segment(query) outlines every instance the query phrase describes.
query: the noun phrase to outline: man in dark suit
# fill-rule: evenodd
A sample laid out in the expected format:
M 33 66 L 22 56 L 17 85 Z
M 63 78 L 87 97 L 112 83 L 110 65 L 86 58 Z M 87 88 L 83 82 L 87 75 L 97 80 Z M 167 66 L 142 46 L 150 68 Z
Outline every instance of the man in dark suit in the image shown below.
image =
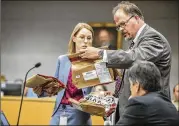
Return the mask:
M 122 126 L 177 126 L 179 122 L 178 115 L 177 111 L 175 107 L 172 103 L 170 99 L 164 93 L 159 90 L 161 90 L 160 79 L 161 77 L 160 72 L 156 66 L 152 62 L 144 61 L 138 61 L 138 63 L 135 63 L 128 71 L 128 77 L 130 84 L 131 95 L 126 106 L 123 114 L 117 124 L 117 125 Z
M 162 90 L 170 99 L 170 90 L 169 83 L 171 64 L 171 48 L 168 42 L 164 36 L 160 33 L 145 23 L 143 15 L 140 9 L 134 4 L 126 1 L 123 1 L 117 5 L 113 10 L 114 19 L 118 32 L 119 30 L 127 41 L 131 41 L 131 44 L 128 50 L 125 51 L 121 49 L 119 50 L 104 50 L 92 47 L 89 47 L 85 49 L 81 50 L 81 57 L 84 58 L 93 59 L 97 59 L 102 58 L 104 62 L 107 62 L 107 67 L 110 67 L 122 69 L 126 69 L 123 73 L 123 79 L 122 84 L 119 95 L 119 113 L 115 112 L 118 114 L 122 114 L 124 110 L 124 106 L 128 103 L 128 99 L 130 95 L 129 81 L 125 74 L 127 72 L 127 68 L 129 68 L 134 61 L 139 60 L 145 60 L 153 62 L 157 67 L 161 74 L 161 78 Z M 115 118 L 119 120 L 119 117 Z

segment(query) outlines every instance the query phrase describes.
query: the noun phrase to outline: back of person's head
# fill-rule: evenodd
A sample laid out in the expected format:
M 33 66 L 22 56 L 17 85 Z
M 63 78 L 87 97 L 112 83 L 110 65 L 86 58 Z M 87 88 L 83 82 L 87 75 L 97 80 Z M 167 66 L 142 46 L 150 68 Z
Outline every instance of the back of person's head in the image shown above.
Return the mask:
M 147 61 L 136 61 L 130 69 L 129 67 L 128 76 L 129 78 L 133 83 L 138 82 L 143 89 L 148 92 L 153 92 L 161 90 L 160 80 L 161 76 L 161 75 L 159 70 L 154 63 Z
M 130 16 L 135 15 L 139 16 L 143 21 L 144 19 L 143 15 L 141 11 L 134 3 L 130 3 L 129 1 L 121 1 L 117 6 L 113 8 L 113 12 L 112 10 L 113 15 L 120 9 L 122 9 L 123 10 L 125 14 L 130 15 Z
M 91 32 L 93 36 L 91 37 L 94 37 L 94 33 L 93 29 L 89 24 L 85 23 L 78 23 L 75 27 L 71 35 L 69 42 L 68 49 L 68 53 L 70 54 L 75 53 L 75 43 L 73 41 L 73 37 L 77 35 L 80 30 L 84 28 L 88 29 L 90 32 L 91 30 Z

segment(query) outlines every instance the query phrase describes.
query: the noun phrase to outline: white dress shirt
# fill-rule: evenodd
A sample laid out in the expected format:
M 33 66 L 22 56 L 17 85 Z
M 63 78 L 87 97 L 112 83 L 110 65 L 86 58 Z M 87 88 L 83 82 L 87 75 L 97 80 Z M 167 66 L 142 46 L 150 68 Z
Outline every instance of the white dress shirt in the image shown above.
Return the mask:
M 134 39 L 133 40 L 134 44 L 136 42 L 139 36 L 146 25 L 146 23 L 144 23 L 144 24 L 138 31 Z M 103 58 L 103 62 L 108 62 L 107 53 L 106 49 L 105 51 L 104 49 Z

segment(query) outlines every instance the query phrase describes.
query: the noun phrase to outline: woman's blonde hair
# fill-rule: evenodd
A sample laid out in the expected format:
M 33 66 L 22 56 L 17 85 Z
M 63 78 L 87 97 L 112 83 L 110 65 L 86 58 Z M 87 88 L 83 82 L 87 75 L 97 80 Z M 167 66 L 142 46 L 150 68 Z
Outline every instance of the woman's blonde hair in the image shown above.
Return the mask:
M 75 47 L 75 43 L 73 41 L 73 37 L 76 36 L 79 31 L 83 28 L 85 28 L 91 31 L 92 33 L 92 37 L 94 37 L 94 32 L 92 27 L 86 23 L 78 23 L 75 27 L 71 35 L 68 46 L 68 53 L 71 54 L 76 52 Z

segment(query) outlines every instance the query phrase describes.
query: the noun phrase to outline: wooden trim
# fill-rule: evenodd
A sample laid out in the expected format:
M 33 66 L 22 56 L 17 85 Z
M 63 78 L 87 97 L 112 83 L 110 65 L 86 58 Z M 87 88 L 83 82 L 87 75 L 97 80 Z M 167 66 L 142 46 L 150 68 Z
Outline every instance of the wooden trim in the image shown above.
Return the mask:
M 55 97 L 51 98 L 53 97 L 49 98 L 48 97 L 42 98 L 30 98 L 24 97 L 23 101 L 30 102 L 38 102 L 36 101 L 45 102 L 55 102 L 56 98 Z M 1 101 L 20 101 L 21 99 L 21 97 L 16 97 L 10 96 L 12 97 L 6 96 L 2 97 L 1 96 Z

